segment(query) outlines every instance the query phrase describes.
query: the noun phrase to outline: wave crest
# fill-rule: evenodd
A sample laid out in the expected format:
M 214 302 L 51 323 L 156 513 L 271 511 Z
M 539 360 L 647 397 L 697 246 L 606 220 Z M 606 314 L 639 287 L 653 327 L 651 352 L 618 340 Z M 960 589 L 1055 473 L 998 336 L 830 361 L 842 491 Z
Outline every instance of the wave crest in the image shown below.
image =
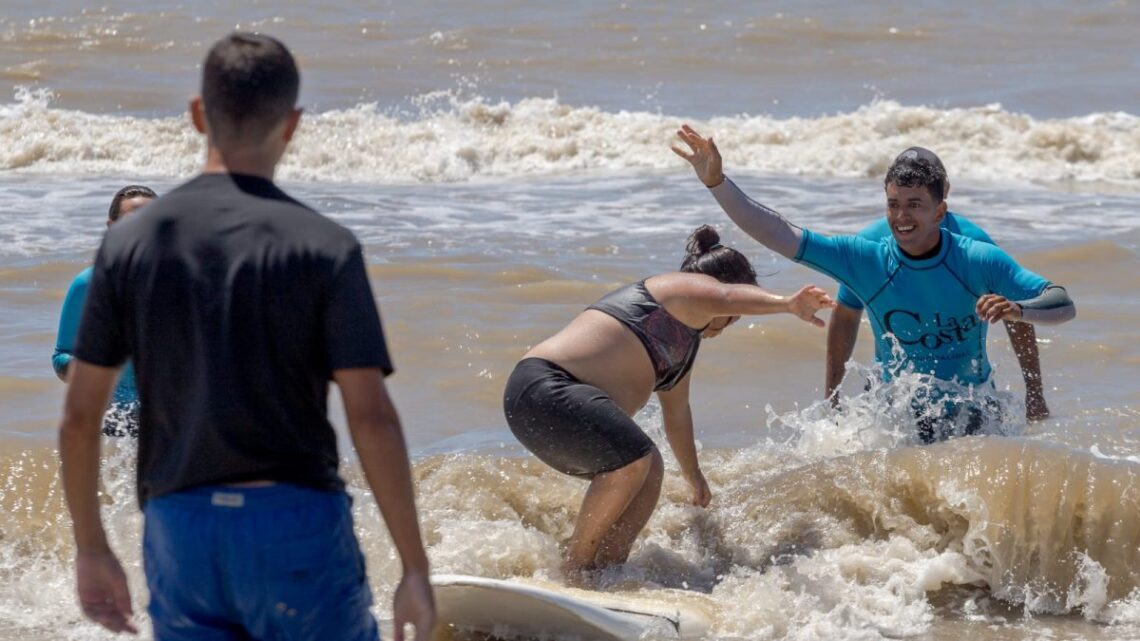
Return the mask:
M 415 112 L 400 115 L 371 103 L 308 115 L 281 167 L 281 177 L 289 180 L 369 183 L 414 182 L 433 183 L 613 171 L 683 171 L 685 166 L 667 150 L 678 124 L 685 121 L 717 137 L 730 171 L 765 172 L 826 177 L 880 177 L 897 151 L 916 143 L 937 150 L 955 178 L 1037 183 L 1108 182 L 1128 190 L 1140 190 L 1140 117 L 1124 113 L 1098 113 L 1076 118 L 1041 120 L 992 105 L 969 108 L 941 109 L 880 100 L 850 112 L 811 119 L 742 115 L 700 121 L 648 112 L 607 112 L 595 107 L 566 105 L 553 98 L 527 98 L 511 104 L 438 92 L 414 99 Z M 123 115 L 103 115 L 53 108 L 51 90 L 21 88 L 14 103 L 0 106 L 0 169 L 75 174 L 106 173 L 177 177 L 191 174 L 200 162 L 204 144 L 184 117 L 149 118 Z

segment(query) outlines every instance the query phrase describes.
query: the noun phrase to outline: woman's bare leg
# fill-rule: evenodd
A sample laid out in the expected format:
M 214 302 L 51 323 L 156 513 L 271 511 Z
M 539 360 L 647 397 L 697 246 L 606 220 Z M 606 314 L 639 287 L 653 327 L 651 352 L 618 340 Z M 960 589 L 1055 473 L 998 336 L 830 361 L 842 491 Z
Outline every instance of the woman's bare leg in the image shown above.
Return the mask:
M 662 457 L 655 449 L 651 454 L 652 466 L 640 490 L 602 541 L 595 557 L 595 564 L 598 568 L 626 562 L 633 544 L 653 513 L 659 499 L 664 473 Z
M 588 488 L 577 519 L 574 532 L 568 544 L 562 569 L 569 576 L 595 569 L 599 547 L 641 491 L 654 467 L 654 459 L 661 460 L 655 448 L 651 453 L 619 469 L 596 475 Z

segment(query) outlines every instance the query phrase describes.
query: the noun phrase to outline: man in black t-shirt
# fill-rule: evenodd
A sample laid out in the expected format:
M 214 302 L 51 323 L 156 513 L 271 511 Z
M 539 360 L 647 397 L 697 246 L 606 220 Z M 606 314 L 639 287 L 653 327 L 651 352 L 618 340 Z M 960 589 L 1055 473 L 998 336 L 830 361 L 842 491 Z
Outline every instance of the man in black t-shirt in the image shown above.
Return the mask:
M 435 615 L 402 430 L 383 381 L 392 369 L 359 244 L 349 231 L 284 194 L 271 179 L 299 121 L 299 75 L 289 50 L 268 36 L 236 33 L 216 43 L 203 62 L 202 94 L 189 105 L 195 127 L 208 137 L 204 173 L 154 202 L 145 212 L 110 229 L 98 253 L 80 330 L 60 434 L 63 481 L 76 537 L 79 598 L 86 615 L 113 631 L 134 631 L 125 576 L 105 537 L 97 497 L 100 420 L 119 367 L 130 357 L 135 366 L 142 410 L 138 463 L 138 496 L 145 515 L 144 556 L 155 639 L 377 639 L 377 625 L 368 608 L 372 601 L 338 464 L 337 441 L 326 411 L 329 378 L 340 388 L 353 443 L 403 564 L 404 574 L 394 597 L 394 625 L 415 624 L 417 640 L 429 638 Z

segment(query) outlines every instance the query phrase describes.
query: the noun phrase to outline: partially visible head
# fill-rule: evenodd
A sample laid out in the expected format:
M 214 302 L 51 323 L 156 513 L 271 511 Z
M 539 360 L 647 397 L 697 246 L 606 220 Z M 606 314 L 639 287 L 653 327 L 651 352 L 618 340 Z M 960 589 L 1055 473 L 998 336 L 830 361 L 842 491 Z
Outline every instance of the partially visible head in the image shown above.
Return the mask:
M 757 276 L 749 260 L 737 250 L 720 244 L 719 234 L 711 226 L 703 225 L 691 233 L 686 246 L 686 254 L 679 271 L 687 273 L 699 273 L 714 277 L 720 282 L 732 284 L 757 284 Z
M 117 191 L 113 197 L 108 211 L 108 225 L 116 222 L 156 199 L 158 195 L 148 187 L 140 185 L 129 185 Z
M 949 185 L 947 173 L 943 164 L 935 153 L 927 149 L 915 146 L 905 150 L 897 156 L 889 168 L 884 180 L 884 187 L 893 184 L 902 187 L 924 187 L 929 191 L 934 202 L 941 202 L 948 195 Z
M 242 32 L 237 32 L 222 38 L 211 48 L 202 64 L 201 93 L 202 110 L 212 143 L 223 148 L 237 148 L 261 145 L 281 126 L 295 116 L 300 82 L 299 72 L 293 56 L 281 42 L 267 35 Z
M 698 273 L 713 277 L 725 284 L 757 284 L 757 276 L 749 260 L 737 250 L 720 244 L 719 234 L 710 226 L 702 225 L 689 237 L 686 248 L 687 254 L 681 265 L 680 271 L 687 273 Z M 714 318 L 702 333 L 702 337 L 711 338 L 718 335 L 728 326 L 738 320 L 740 316 L 727 316 Z
M 945 200 L 949 187 L 945 169 L 935 153 L 920 147 L 911 147 L 900 154 L 891 165 L 884 180 L 887 203 L 887 218 L 893 235 L 901 248 L 910 255 L 921 255 L 936 247 L 941 234 L 940 227 L 947 209 Z
M 701 337 L 705 339 L 713 338 L 720 335 L 728 327 L 734 324 L 741 318 L 740 315 L 734 315 L 730 316 L 722 316 L 714 318 L 701 332 Z

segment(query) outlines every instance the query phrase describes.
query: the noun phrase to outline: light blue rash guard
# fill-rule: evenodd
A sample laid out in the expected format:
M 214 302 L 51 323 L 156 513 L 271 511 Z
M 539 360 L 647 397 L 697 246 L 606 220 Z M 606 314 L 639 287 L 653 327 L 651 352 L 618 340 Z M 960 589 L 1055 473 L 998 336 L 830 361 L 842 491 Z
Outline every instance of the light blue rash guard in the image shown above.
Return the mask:
M 992 370 L 986 351 L 987 325 L 975 315 L 977 298 L 991 292 L 1015 301 L 1035 298 L 1052 283 L 1017 264 L 1008 254 L 996 246 L 942 230 L 939 252 L 933 257 L 917 261 L 904 254 L 891 234 L 874 242 L 859 236 L 825 236 L 804 229 L 795 260 L 839 280 L 868 309 L 876 344 L 876 360 L 884 366 L 884 376 L 889 379 L 903 364 L 913 364 L 915 370 L 945 380 L 957 379 L 960 383 L 978 385 L 988 381 Z M 894 359 L 892 335 L 905 355 L 901 361 Z
M 950 232 L 978 241 L 997 246 L 996 242 L 981 228 L 965 217 L 948 211 L 944 217 L 940 227 Z M 856 236 L 875 242 L 892 237 L 892 233 L 889 223 L 885 217 L 881 217 L 877 220 L 865 226 Z M 845 285 L 841 284 L 836 297 L 841 304 L 853 309 L 862 310 L 864 306 L 857 296 Z
M 89 267 L 79 273 L 70 285 L 63 304 L 57 335 L 57 340 L 52 360 L 53 369 L 61 378 L 71 360 L 76 341 L 93 269 Z M 138 402 L 138 395 L 132 363 L 126 362 L 113 394 L 112 405 L 127 406 Z

